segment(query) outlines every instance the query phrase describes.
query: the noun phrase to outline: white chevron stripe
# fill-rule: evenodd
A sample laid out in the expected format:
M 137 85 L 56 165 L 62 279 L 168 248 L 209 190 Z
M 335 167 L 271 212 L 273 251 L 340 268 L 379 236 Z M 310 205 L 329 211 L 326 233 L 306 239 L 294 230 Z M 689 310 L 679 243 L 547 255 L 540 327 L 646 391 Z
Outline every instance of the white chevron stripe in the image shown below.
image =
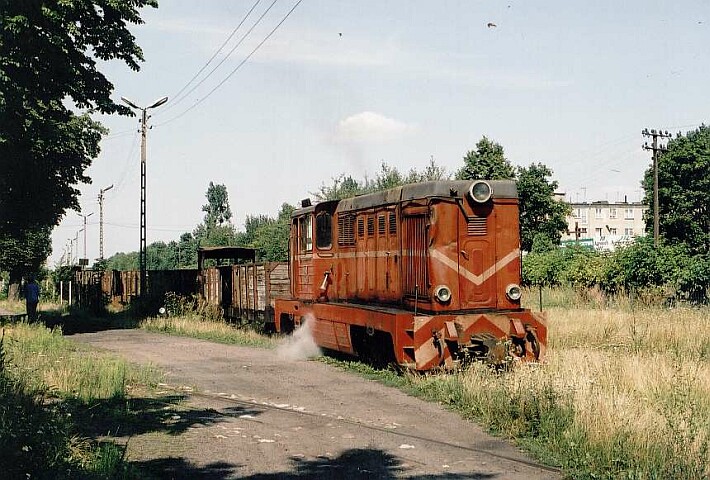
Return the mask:
M 475 274 L 466 269 L 457 262 L 451 259 L 439 250 L 431 250 L 431 257 L 439 261 L 450 269 L 454 270 L 476 285 L 481 285 L 498 271 L 504 267 L 520 255 L 519 249 L 515 249 L 507 255 L 499 260 L 480 275 Z

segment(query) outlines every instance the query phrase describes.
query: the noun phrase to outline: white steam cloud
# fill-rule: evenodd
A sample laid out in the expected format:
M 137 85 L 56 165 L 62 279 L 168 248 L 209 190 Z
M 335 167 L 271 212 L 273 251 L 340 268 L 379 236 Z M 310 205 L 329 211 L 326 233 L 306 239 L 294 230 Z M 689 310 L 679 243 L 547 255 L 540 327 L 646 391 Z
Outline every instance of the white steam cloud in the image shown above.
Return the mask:
M 345 143 L 353 142 L 357 143 L 362 142 L 385 142 L 398 139 L 412 130 L 413 127 L 396 119 L 390 118 L 375 112 L 366 111 L 348 117 L 340 121 L 335 132 L 335 138 L 336 142 Z
M 321 350 L 317 345 L 312 334 L 312 326 L 315 321 L 314 317 L 310 314 L 305 316 L 300 326 L 296 329 L 292 335 L 284 339 L 280 345 L 276 348 L 276 353 L 279 358 L 290 361 L 304 360 L 321 355 Z

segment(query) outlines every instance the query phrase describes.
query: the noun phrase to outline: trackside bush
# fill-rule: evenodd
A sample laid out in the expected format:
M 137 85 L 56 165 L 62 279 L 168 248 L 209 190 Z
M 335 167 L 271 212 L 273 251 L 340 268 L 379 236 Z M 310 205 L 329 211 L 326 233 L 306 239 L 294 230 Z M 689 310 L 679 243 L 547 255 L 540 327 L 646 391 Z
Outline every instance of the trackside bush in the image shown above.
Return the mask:
M 630 291 L 642 295 L 651 294 L 656 297 L 677 299 L 699 304 L 707 303 L 710 284 L 710 255 L 692 255 L 686 244 L 669 244 L 662 241 L 655 247 L 652 238 L 640 237 L 631 245 L 618 247 L 613 253 L 602 253 L 576 246 L 542 251 L 533 251 L 523 257 L 522 280 L 525 286 L 569 286 L 581 291 L 587 289 L 599 289 L 606 294 L 619 294 Z

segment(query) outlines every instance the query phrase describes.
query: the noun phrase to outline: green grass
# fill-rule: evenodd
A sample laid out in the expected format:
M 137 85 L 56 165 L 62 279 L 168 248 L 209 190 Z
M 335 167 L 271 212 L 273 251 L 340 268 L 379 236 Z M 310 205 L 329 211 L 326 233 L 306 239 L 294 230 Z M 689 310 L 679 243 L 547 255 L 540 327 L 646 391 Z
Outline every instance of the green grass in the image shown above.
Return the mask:
M 274 348 L 278 342 L 276 338 L 260 334 L 249 328 L 232 326 L 223 321 L 208 320 L 196 315 L 189 314 L 176 317 L 148 318 L 139 322 L 139 328 L 149 331 L 202 339 L 227 344 L 264 348 Z
M 568 478 L 597 479 L 710 479 L 710 309 L 686 308 L 667 309 L 616 300 L 614 304 L 589 292 L 576 299 L 570 291 L 545 291 L 550 307 L 547 360 L 541 364 L 515 364 L 507 371 L 497 371 L 477 363 L 457 373 L 424 375 L 388 370 L 377 370 L 360 362 L 320 356 L 319 360 L 445 406 L 507 438 L 511 438 L 543 463 L 560 467 Z M 55 372 L 44 381 L 63 391 L 63 396 L 84 404 L 97 397 L 109 398 L 133 382 L 147 382 L 152 374 L 106 363 L 106 371 L 99 376 L 104 380 L 80 380 L 91 376 L 78 365 L 72 367 L 73 374 L 65 376 L 60 368 L 49 368 L 51 363 L 70 363 L 53 352 L 54 339 L 38 338 L 24 346 L 28 367 Z M 236 328 L 216 319 L 187 312 L 178 317 L 150 318 L 135 323 L 145 330 L 212 340 L 223 343 L 272 348 L 279 338 L 263 336 L 247 328 Z M 97 410 L 121 410 L 121 403 L 107 400 Z M 92 359 L 93 353 L 74 347 L 74 358 Z M 124 423 L 145 423 L 125 413 Z M 149 405 L 133 404 L 133 411 L 151 410 Z
M 81 433 L 92 427 L 92 416 L 97 406 L 105 404 L 125 405 L 129 390 L 135 386 L 156 384 L 161 377 L 157 371 L 151 368 L 131 366 L 122 360 L 95 352 L 77 345 L 63 337 L 60 330 L 49 330 L 43 326 L 21 323 L 3 326 L 3 340 L 0 349 L 0 450 L 5 478 L 49 478 L 53 479 L 96 478 L 143 478 L 124 458 L 124 447 L 109 441 L 99 442 Z
M 457 373 L 420 375 L 408 373 L 398 376 L 392 371 L 378 371 L 355 362 L 327 361 L 336 366 L 401 389 L 416 396 L 440 403 L 485 426 L 493 433 L 512 439 L 542 462 L 561 468 L 567 477 L 577 479 L 710 479 L 710 365 L 706 346 L 710 336 L 709 309 L 647 309 L 631 312 L 614 309 L 553 309 L 550 313 L 550 334 L 547 360 L 541 364 L 514 364 L 509 370 L 499 371 L 477 363 Z

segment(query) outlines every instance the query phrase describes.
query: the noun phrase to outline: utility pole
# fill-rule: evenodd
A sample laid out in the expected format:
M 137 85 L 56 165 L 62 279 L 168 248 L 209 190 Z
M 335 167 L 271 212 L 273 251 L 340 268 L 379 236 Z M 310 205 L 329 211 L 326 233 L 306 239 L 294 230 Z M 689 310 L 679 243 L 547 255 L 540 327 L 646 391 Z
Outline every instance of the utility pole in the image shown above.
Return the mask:
M 104 258 L 104 251 L 103 246 L 104 246 L 103 223 L 104 219 L 103 210 L 103 205 L 104 193 L 112 188 L 113 188 L 113 184 L 101 190 L 98 197 L 100 212 L 100 253 L 99 257 L 102 261 Z
M 155 108 L 167 102 L 168 96 L 161 98 L 149 106 L 144 108 L 140 107 L 125 97 L 121 97 L 121 100 L 132 108 L 142 112 L 141 121 L 141 189 L 140 212 L 140 248 L 139 253 L 140 275 L 140 289 L 139 293 L 142 297 L 147 293 L 146 289 L 147 281 L 146 273 L 147 257 L 146 222 L 146 163 L 147 121 L 150 117 L 146 114 L 148 109 Z
M 83 223 L 84 227 L 83 228 L 84 236 L 83 241 L 84 239 L 83 246 L 83 259 L 88 262 L 87 251 L 87 218 L 94 214 L 94 212 L 92 212 L 86 215 L 82 214 L 77 214 L 83 218 Z
M 651 129 L 650 132 L 647 128 L 642 131 L 642 135 L 645 137 L 652 137 L 652 145 L 649 146 L 647 142 L 641 147 L 645 150 L 652 150 L 652 158 L 654 175 L 653 198 L 654 204 L 653 208 L 654 212 L 654 246 L 658 246 L 659 230 L 659 194 L 658 171 L 658 162 L 659 152 L 663 152 L 668 149 L 663 145 L 659 145 L 658 140 L 660 137 L 661 139 L 672 138 L 668 131 L 663 132 L 660 130 Z
M 76 233 L 73 244 L 75 249 L 75 257 L 78 261 L 79 253 L 79 233 L 81 233 L 81 229 Z
M 567 230 L 567 235 L 571 235 L 573 232 L 575 236 L 575 243 L 579 243 L 580 238 L 581 230 L 579 227 L 579 223 L 575 220 L 575 228 L 573 231 Z

